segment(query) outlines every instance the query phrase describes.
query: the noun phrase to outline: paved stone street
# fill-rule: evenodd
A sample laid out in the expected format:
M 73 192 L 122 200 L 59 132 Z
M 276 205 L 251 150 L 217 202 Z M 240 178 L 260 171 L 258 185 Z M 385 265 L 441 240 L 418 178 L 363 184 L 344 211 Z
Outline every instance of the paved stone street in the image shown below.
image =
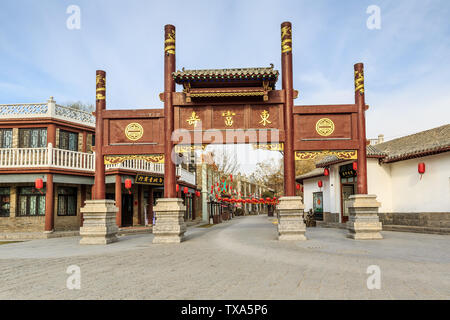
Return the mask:
M 119 242 L 106 246 L 78 246 L 79 237 L 47 239 L 0 245 L 0 299 L 450 299 L 450 236 L 391 232 L 383 232 L 384 241 L 356 241 L 345 238 L 346 230 L 318 228 L 308 228 L 306 234 L 309 240 L 305 242 L 277 242 L 276 227 L 267 216 L 237 217 L 231 221 L 207 228 L 194 227 L 188 228 L 186 241 L 179 245 L 152 245 L 152 235 L 121 236 Z M 71 265 L 78 265 L 81 269 L 81 290 L 70 290 L 66 289 L 67 269 Z M 368 290 L 366 283 L 369 276 L 366 271 L 369 265 L 378 265 L 381 269 L 381 290 Z

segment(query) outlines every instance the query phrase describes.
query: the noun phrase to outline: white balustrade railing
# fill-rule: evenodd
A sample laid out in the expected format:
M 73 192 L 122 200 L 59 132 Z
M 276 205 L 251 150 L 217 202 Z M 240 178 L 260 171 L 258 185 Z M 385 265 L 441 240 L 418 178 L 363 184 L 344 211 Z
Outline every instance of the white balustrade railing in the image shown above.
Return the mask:
M 61 149 L 53 148 L 50 142 L 47 148 L 0 148 L 0 168 L 33 168 L 48 167 L 93 172 L 95 171 L 95 153 L 86 153 Z M 123 161 L 122 163 L 105 165 L 105 170 L 118 169 L 124 169 L 139 172 L 164 174 L 164 164 L 160 163 L 151 163 L 144 160 L 133 159 Z M 176 175 L 180 176 L 180 180 L 196 185 L 195 173 L 192 173 L 183 168 L 176 166 Z
M 53 157 L 49 157 L 49 162 L 50 166 L 58 168 L 70 169 L 74 170 L 93 171 L 95 170 L 95 155 L 92 153 L 86 153 L 67 150 L 52 148 L 49 147 L 49 153 L 51 149 L 52 156 Z
M 42 117 L 56 118 L 80 124 L 89 125 L 87 126 L 95 127 L 95 117 L 91 112 L 67 107 L 55 104 L 56 103 L 51 96 L 47 103 L 35 103 L 13 104 L 0 104 L 0 119 L 11 119 L 44 118 Z
M 23 167 L 37 167 L 48 166 L 48 148 L 7 148 L 5 149 L 0 149 L 0 167 L 4 168 Z
M 10 148 L 0 149 L 0 168 L 28 168 L 51 167 L 87 171 L 95 171 L 95 158 L 94 154 L 73 151 L 53 148 L 51 144 L 46 148 Z
M 151 163 L 144 160 L 132 159 L 130 160 L 126 160 L 120 163 L 116 164 L 109 164 L 105 165 L 105 170 L 117 169 L 121 169 L 134 171 L 148 173 L 153 173 L 164 174 L 164 163 Z M 180 176 L 180 180 L 190 183 L 195 185 L 195 174 L 188 171 L 178 166 L 176 168 L 176 175 Z
M 195 173 L 190 172 L 182 168 L 181 167 L 180 174 L 180 180 L 183 181 L 184 181 L 193 185 L 196 185 L 196 182 Z
M 120 163 L 116 164 L 109 164 L 105 166 L 105 170 L 112 169 L 126 169 L 135 171 L 144 172 L 157 173 L 164 174 L 164 164 L 158 163 L 151 163 L 144 160 L 133 159 L 131 160 L 126 160 Z

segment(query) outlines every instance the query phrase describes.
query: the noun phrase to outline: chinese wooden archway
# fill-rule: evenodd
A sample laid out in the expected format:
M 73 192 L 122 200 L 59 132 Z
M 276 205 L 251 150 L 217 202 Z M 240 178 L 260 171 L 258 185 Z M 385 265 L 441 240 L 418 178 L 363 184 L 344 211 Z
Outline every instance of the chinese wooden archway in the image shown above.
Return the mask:
M 164 60 L 164 92 L 159 95 L 164 104 L 164 109 L 114 110 L 105 110 L 106 72 L 97 70 L 96 87 L 96 166 L 94 192 L 94 199 L 105 199 L 105 163 L 117 163 L 130 158 L 144 159 L 151 162 L 164 162 L 164 198 L 176 198 L 176 185 L 175 162 L 171 161 L 174 147 L 199 144 L 196 136 L 201 135 L 201 144 L 224 143 L 218 136 L 228 136 L 225 143 L 261 143 L 282 145 L 284 152 L 284 196 L 295 196 L 295 160 L 311 159 L 323 152 L 336 155 L 341 159 L 358 159 L 357 194 L 367 194 L 365 112 L 367 108 L 365 102 L 363 64 L 359 63 L 354 66 L 355 84 L 355 103 L 346 105 L 293 106 L 298 93 L 293 87 L 292 46 L 292 23 L 284 22 L 281 26 L 281 66 L 282 90 L 274 90 L 279 73 L 272 67 L 262 68 L 209 70 L 188 70 L 176 71 L 175 56 L 175 26 L 165 25 Z M 176 92 L 175 84 L 183 85 L 183 92 Z

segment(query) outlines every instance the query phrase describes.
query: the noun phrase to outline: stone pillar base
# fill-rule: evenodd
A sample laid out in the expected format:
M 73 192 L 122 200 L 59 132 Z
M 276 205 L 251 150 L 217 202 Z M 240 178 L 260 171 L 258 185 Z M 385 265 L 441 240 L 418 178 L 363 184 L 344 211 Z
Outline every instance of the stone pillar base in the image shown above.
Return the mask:
M 347 223 L 348 232 L 347 237 L 357 240 L 378 240 L 383 238 L 380 232 L 382 229 L 382 223 L 379 221 L 378 212 L 381 203 L 376 200 L 376 195 L 351 195 L 349 198 L 350 202 L 348 206 L 349 214 L 349 220 Z
M 303 219 L 304 213 L 304 206 L 302 202 L 302 198 L 299 196 L 294 196 L 290 197 L 282 197 L 279 199 L 280 203 L 278 204 L 276 208 L 278 216 L 278 240 L 285 241 L 300 241 L 307 240 L 306 235 L 305 237 L 306 227 Z
M 180 243 L 183 239 L 186 229 L 186 225 L 184 219 L 184 214 L 186 209 L 181 198 L 159 198 L 153 210 L 156 216 L 156 221 L 153 230 L 154 237 L 153 242 L 154 244 L 163 243 Z
M 117 241 L 117 236 L 118 228 L 116 224 L 116 216 L 118 209 L 115 205 L 115 200 L 85 200 L 85 206 L 79 210 L 83 215 L 84 220 L 83 227 L 80 227 L 80 236 L 82 237 L 79 244 L 108 244 Z

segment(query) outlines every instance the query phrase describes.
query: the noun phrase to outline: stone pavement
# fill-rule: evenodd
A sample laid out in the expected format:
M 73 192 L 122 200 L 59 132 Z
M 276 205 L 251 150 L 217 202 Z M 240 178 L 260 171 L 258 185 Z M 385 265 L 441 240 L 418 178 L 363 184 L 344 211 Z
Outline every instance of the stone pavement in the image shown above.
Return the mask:
M 346 230 L 322 228 L 308 228 L 306 234 L 308 241 L 292 242 L 277 242 L 276 227 L 266 215 L 241 217 L 209 228 L 190 227 L 186 233 L 187 241 L 177 245 L 152 244 L 153 235 L 147 234 L 120 236 L 118 242 L 105 246 L 78 246 L 79 237 L 35 240 L 26 242 L 0 245 L 0 299 L 450 299 L 450 236 L 442 235 L 382 232 L 385 239 L 380 241 L 357 241 L 345 238 Z M 66 288 L 67 268 L 71 265 L 78 265 L 81 270 L 81 290 L 70 290 Z M 366 283 L 369 276 L 366 271 L 370 265 L 379 265 L 381 272 L 381 289 L 368 290 Z

